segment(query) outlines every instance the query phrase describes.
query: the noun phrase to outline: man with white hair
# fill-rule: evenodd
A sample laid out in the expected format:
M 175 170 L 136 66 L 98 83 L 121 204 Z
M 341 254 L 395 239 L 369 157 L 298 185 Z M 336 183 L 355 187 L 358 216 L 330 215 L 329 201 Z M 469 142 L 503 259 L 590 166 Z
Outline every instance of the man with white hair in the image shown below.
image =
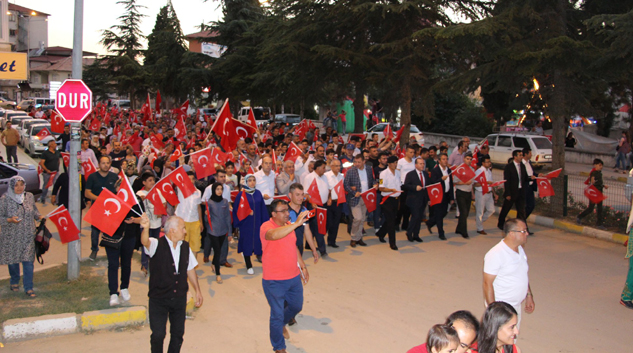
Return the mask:
M 279 173 L 279 174 L 276 178 L 276 184 L 277 190 L 279 195 L 284 195 L 288 194 L 290 186 L 291 185 L 299 182 L 299 178 L 295 173 L 295 163 L 289 160 L 283 162 L 283 171 Z

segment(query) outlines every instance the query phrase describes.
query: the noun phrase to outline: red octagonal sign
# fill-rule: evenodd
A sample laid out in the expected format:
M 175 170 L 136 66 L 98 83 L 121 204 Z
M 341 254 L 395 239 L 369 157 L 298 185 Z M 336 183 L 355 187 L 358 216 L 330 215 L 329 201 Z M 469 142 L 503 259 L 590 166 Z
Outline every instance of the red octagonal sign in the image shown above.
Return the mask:
M 68 122 L 81 122 L 89 115 L 92 110 L 92 92 L 82 80 L 72 79 L 67 79 L 59 88 L 56 95 L 55 107 L 58 113 Z

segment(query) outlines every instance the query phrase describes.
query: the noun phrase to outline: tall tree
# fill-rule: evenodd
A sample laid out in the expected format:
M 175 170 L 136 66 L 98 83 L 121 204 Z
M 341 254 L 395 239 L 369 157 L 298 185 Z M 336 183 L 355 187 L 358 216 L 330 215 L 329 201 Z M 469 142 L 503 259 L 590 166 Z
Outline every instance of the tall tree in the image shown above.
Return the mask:
M 142 58 L 143 54 L 141 41 L 144 37 L 140 29 L 140 25 L 142 18 L 147 16 L 140 13 L 140 10 L 145 7 L 137 4 L 137 0 L 120 0 L 116 3 L 123 5 L 125 9 L 124 13 L 118 17 L 119 23 L 102 32 L 101 44 L 114 55 L 107 59 L 108 68 L 112 74 L 112 79 L 115 83 L 119 94 L 125 94 L 129 95 L 134 109 L 134 97 L 141 96 L 146 92 L 146 74 L 139 60 Z

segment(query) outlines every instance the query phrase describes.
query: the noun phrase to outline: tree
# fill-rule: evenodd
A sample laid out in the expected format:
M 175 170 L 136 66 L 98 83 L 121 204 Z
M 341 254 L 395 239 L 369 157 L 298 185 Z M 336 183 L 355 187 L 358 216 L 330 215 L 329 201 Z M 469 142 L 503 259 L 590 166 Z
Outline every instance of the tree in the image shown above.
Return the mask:
M 111 78 L 115 85 L 119 94 L 126 94 L 130 96 L 131 100 L 132 108 L 134 108 L 134 98 L 142 96 L 146 91 L 146 74 L 139 61 L 143 54 L 141 41 L 144 37 L 140 29 L 140 23 L 142 18 L 147 16 L 140 13 L 140 10 L 145 6 L 138 5 L 136 0 L 119 0 L 116 4 L 122 4 L 125 8 L 124 14 L 118 17 L 120 24 L 111 26 L 109 30 L 103 30 L 101 42 L 107 50 L 116 54 L 107 58 L 107 62 L 108 68 L 112 74 Z
M 83 80 L 92 91 L 94 99 L 98 101 L 110 98 L 107 94 L 113 92 L 112 76 L 110 71 L 107 66 L 107 59 L 99 58 L 89 65 L 83 67 Z

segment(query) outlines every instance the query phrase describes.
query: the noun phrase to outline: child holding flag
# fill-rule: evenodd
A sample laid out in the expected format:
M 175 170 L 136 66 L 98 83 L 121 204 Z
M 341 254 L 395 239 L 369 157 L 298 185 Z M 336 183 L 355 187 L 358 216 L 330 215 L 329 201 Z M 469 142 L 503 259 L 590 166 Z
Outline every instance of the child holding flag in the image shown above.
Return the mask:
M 602 176 L 603 162 L 601 159 L 594 159 L 593 164 L 593 169 L 591 172 L 589 179 L 589 184 L 594 186 L 598 191 L 603 192 L 603 188 L 608 189 L 608 186 L 604 185 Z M 593 212 L 595 206 L 597 205 L 597 224 L 596 224 L 599 229 L 606 229 L 603 225 L 603 208 L 602 201 L 596 204 L 590 201 L 589 206 L 582 213 L 578 215 L 576 222 L 581 225 L 581 219 Z

